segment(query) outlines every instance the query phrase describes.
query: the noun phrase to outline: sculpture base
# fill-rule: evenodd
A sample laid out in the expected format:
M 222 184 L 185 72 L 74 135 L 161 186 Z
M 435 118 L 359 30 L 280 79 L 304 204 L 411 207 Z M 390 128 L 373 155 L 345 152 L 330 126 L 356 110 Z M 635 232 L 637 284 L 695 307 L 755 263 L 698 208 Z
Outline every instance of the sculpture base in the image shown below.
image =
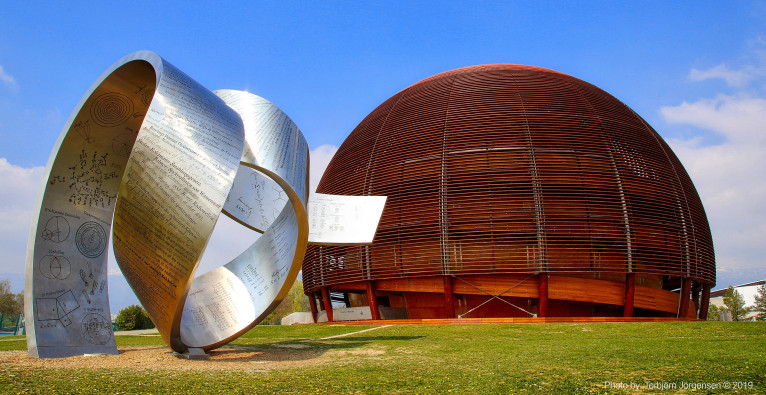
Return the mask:
M 120 355 L 116 347 L 102 346 L 75 346 L 65 347 L 67 346 L 49 347 L 38 347 L 29 349 L 28 354 L 30 357 L 43 359 L 48 358 L 63 358 L 93 354 L 104 355 Z
M 180 358 L 185 358 L 189 360 L 209 360 L 209 355 L 203 349 L 199 348 L 189 348 L 186 352 L 182 353 L 174 352 L 170 352 L 166 354 L 173 355 Z

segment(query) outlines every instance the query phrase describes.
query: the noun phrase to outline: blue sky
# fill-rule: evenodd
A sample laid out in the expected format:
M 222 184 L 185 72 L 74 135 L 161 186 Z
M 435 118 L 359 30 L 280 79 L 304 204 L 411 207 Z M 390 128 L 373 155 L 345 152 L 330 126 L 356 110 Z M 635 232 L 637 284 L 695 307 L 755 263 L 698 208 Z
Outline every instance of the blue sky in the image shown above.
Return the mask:
M 766 6 L 745 2 L 634 2 L 624 6 L 619 2 L 578 3 L 506 2 L 491 4 L 432 2 L 383 2 L 378 6 L 367 6 L 360 2 L 329 2 L 318 6 L 308 2 L 225 2 L 131 3 L 105 1 L 92 4 L 11 2 L 3 6 L 3 22 L 0 26 L 0 66 L 17 81 L 18 91 L 1 93 L 0 156 L 19 166 L 43 165 L 64 121 L 90 84 L 112 63 L 130 52 L 145 49 L 155 51 L 209 88 L 247 89 L 277 103 L 303 128 L 312 148 L 325 143 L 339 145 L 351 129 L 373 108 L 398 91 L 428 76 L 459 67 L 489 63 L 520 63 L 554 69 L 584 79 L 612 93 L 654 124 L 658 122 L 657 108 L 716 93 L 725 84 L 690 84 L 685 78 L 691 67 L 706 68 L 740 57 L 763 29 Z
M 351 130 L 381 102 L 407 86 L 434 74 L 464 66 L 491 63 L 519 63 L 555 69 L 595 84 L 629 105 L 649 122 L 676 150 L 695 181 L 711 218 L 721 280 L 735 282 L 765 277 L 766 199 L 765 120 L 758 112 L 766 112 L 766 2 L 670 2 L 511 2 L 295 2 L 102 2 L 92 4 L 77 2 L 7 2 L 2 7 L 0 33 L 0 139 L 0 217 L 5 221 L 0 230 L 0 273 L 23 273 L 24 245 L 40 170 L 71 111 L 94 80 L 115 61 L 136 50 L 153 50 L 210 89 L 245 89 L 271 100 L 289 114 L 302 129 L 312 149 L 325 146 L 311 163 L 325 163 Z M 749 173 L 752 178 L 734 177 L 734 173 Z

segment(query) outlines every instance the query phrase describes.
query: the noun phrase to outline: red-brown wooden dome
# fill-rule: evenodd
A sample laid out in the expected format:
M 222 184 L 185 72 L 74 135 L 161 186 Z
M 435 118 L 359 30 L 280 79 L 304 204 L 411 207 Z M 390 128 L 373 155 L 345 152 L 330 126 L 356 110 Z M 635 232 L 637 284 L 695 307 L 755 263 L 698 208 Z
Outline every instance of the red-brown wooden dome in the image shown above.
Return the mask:
M 520 65 L 488 65 L 463 68 L 439 74 L 408 87 L 381 104 L 356 127 L 335 154 L 319 184 L 317 192 L 346 195 L 384 195 L 389 197 L 372 247 L 309 247 L 303 266 L 304 287 L 308 293 L 329 286 L 332 290 L 355 289 L 343 285 L 369 280 L 373 281 L 452 276 L 458 279 L 512 275 L 523 277 L 540 273 L 573 278 L 600 279 L 625 283 L 626 272 L 639 276 L 640 284 L 669 291 L 679 287 L 683 278 L 707 285 L 715 284 L 715 265 L 712 239 L 705 212 L 691 179 L 665 141 L 638 115 L 613 96 L 582 80 L 552 70 Z

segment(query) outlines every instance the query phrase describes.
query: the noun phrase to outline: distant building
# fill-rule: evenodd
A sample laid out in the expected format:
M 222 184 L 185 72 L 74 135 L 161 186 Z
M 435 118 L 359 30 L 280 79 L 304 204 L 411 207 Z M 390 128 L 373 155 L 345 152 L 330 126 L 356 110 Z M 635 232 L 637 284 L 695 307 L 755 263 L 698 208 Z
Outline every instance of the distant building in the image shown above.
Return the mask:
M 736 286 L 733 288 L 743 296 L 747 307 L 751 307 L 755 305 L 755 296 L 758 292 L 757 289 L 762 285 L 766 284 L 766 280 L 757 281 Z M 728 288 L 729 287 L 710 292 L 710 304 L 714 305 L 720 308 L 725 307 L 723 298 Z M 748 319 L 755 317 L 759 312 L 750 312 L 747 316 Z

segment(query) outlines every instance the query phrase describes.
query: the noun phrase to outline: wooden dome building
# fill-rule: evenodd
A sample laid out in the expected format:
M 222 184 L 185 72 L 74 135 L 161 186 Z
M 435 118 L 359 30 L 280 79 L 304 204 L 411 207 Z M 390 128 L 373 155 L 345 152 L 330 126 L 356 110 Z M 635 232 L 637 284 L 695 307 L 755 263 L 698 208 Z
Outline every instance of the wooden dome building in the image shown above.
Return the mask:
M 350 306 L 368 306 L 373 319 L 396 317 L 409 319 L 515 317 L 676 317 L 705 318 L 710 289 L 716 276 L 712 238 L 705 212 L 693 183 L 676 156 L 658 133 L 630 108 L 606 92 L 582 80 L 552 70 L 520 65 L 485 65 L 458 69 L 427 78 L 394 95 L 369 114 L 351 133 L 334 156 L 319 184 L 317 192 L 344 195 L 384 195 L 389 197 L 372 246 L 362 247 L 309 246 L 303 265 L 304 288 L 316 310 L 327 310 L 332 301 Z

